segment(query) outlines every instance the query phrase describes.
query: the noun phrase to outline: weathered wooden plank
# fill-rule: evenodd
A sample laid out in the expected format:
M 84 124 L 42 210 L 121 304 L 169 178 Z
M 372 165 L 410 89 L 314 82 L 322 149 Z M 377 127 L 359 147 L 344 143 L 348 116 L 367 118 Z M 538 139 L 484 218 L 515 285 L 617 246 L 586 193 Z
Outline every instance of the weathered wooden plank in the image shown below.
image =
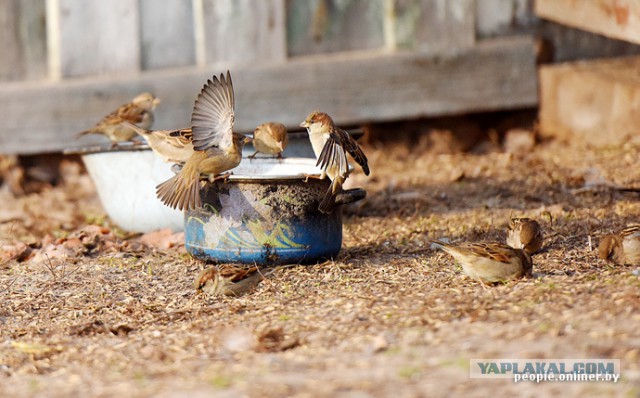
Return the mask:
M 563 24 L 603 35 L 636 43 L 640 43 L 640 3 L 636 0 L 591 0 L 587 1 L 565 0 L 536 0 L 535 11 L 538 16 Z
M 385 42 L 383 28 L 384 0 L 312 0 L 308 1 L 292 0 L 287 0 L 287 33 L 288 53 L 293 56 L 332 52 L 381 48 L 385 46 Z
M 193 11 L 192 2 L 183 0 L 165 0 L 160 3 L 156 0 L 139 0 L 140 29 L 141 33 L 141 60 L 143 69 L 150 69 L 181 66 L 195 65 L 195 45 Z
M 286 59 L 285 15 L 284 0 L 198 0 L 202 2 L 205 56 L 205 63 L 222 62 L 232 64 L 263 62 L 269 63 L 282 61 Z
M 387 48 L 411 49 L 431 54 L 439 54 L 459 51 L 472 46 L 475 41 L 474 10 L 474 0 L 466 0 L 443 1 L 438 0 L 387 0 L 392 6 L 385 16 L 385 23 L 393 26 L 384 29 L 392 35 L 387 34 Z
M 278 65 L 256 65 L 234 68 L 232 72 L 236 91 L 236 125 L 239 131 L 252 131 L 255 125 L 268 120 L 279 120 L 293 128 L 313 109 L 329 112 L 338 123 L 345 124 L 481 111 L 527 107 L 537 104 L 537 87 L 534 42 L 531 37 L 508 37 L 480 43 L 465 53 L 436 59 L 410 52 L 368 52 L 299 57 Z M 104 114 L 141 91 L 154 91 L 164 101 L 158 106 L 156 127 L 165 128 L 181 127 L 188 123 L 195 96 L 207 78 L 226 69 L 220 64 L 215 70 L 205 71 L 201 68 L 148 71 L 135 78 L 118 77 L 64 82 L 43 87 L 39 85 L 15 84 L 0 86 L 0 109 L 3 113 L 3 123 L 0 127 L 0 152 L 29 153 L 58 150 L 73 144 L 74 133 L 93 124 Z
M 475 0 L 476 10 L 475 9 L 476 31 L 477 38 L 481 38 L 494 37 L 498 35 L 509 34 L 513 34 L 514 32 L 530 30 L 535 27 L 537 20 L 533 12 L 533 4 L 534 0 Z
M 106 74 L 120 72 L 133 72 L 140 69 L 140 44 L 138 2 L 127 0 L 94 1 L 76 0 L 47 0 L 48 18 L 50 36 L 49 41 L 50 57 L 55 57 L 50 62 L 50 74 L 52 78 Z
M 634 137 L 640 140 L 640 77 L 637 72 L 640 68 L 640 57 L 626 57 L 625 58 L 594 60 L 543 66 L 540 70 L 540 129 L 543 134 L 569 140 L 576 140 L 594 145 L 607 145 L 623 143 Z
M 2 51 L 0 58 L 0 80 L 40 79 L 45 77 L 47 72 L 46 49 L 45 6 L 44 0 L 5 0 L 0 3 L 0 47 Z

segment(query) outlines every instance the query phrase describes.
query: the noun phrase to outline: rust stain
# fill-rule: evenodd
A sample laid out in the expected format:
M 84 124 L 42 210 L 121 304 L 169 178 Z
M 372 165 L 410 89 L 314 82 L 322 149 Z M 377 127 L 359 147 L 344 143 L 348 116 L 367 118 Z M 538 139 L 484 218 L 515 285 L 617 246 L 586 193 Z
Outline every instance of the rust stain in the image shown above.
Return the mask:
M 622 2 L 616 0 L 614 3 L 614 8 L 616 20 L 617 24 L 625 26 L 628 24 L 630 12 L 629 10 L 629 6 L 626 1 Z

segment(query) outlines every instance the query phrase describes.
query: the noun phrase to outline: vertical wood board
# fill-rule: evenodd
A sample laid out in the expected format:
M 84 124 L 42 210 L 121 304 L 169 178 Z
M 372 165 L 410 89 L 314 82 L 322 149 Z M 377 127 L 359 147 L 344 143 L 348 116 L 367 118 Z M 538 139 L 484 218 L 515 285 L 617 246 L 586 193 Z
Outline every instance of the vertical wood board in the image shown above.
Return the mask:
M 2 51 L 0 58 L 0 80 L 28 80 L 45 78 L 47 74 L 46 31 L 45 6 L 44 0 L 1 0 L 0 5 L 0 47 Z
M 160 2 L 156 0 L 139 0 L 140 29 L 141 41 L 141 57 L 142 69 L 152 69 L 192 65 L 195 65 L 195 46 L 193 6 L 191 1 L 179 0 L 164 0 Z
M 430 54 L 439 54 L 455 52 L 471 47 L 475 43 L 474 10 L 474 0 L 393 0 L 392 20 L 386 19 L 387 23 L 392 23 L 394 27 L 394 36 L 395 44 L 390 47 L 414 50 Z
M 206 63 L 222 62 L 231 64 L 283 62 L 286 58 L 285 17 L 284 0 L 201 0 L 203 4 L 204 43 Z
M 56 0 L 51 2 L 51 7 L 57 7 L 58 21 L 50 21 L 57 24 L 51 28 L 59 30 L 59 42 L 51 45 L 50 57 L 58 57 L 59 71 L 53 71 L 53 78 L 108 74 L 139 71 L 140 67 L 140 40 L 138 2 L 129 0 L 89 1 L 81 0 Z
M 308 1 L 294 0 L 287 0 L 287 33 L 288 53 L 292 56 L 345 51 L 383 48 L 385 44 L 383 25 L 384 7 L 383 0 L 312 0 Z

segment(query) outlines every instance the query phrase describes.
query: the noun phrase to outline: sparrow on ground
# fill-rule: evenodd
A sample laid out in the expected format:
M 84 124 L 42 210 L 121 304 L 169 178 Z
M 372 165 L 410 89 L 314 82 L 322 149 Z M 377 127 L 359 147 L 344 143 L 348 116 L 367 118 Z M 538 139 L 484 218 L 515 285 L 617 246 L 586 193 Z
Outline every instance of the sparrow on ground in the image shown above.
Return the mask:
M 200 272 L 194 282 L 194 288 L 199 291 L 202 291 L 211 296 L 239 296 L 253 291 L 258 285 L 266 277 L 277 270 L 297 265 L 298 264 L 290 265 L 260 268 L 254 265 L 232 264 L 221 264 L 217 266 L 207 268 Z
M 277 155 L 277 158 L 282 159 L 282 153 L 288 144 L 287 129 L 283 124 L 276 122 L 268 122 L 260 125 L 254 130 L 252 143 L 256 151 L 255 153 L 249 156 L 249 158 L 254 158 L 259 153 L 271 155 Z
M 323 179 L 327 176 L 332 180 L 331 186 L 321 201 L 318 209 L 324 213 L 331 213 L 335 206 L 336 195 L 342 191 L 342 186 L 349 173 L 349 167 L 347 157 L 348 152 L 362 168 L 366 176 L 370 172 L 365 154 L 355 140 L 345 131 L 335 126 L 334 122 L 328 114 L 321 112 L 312 112 L 299 126 L 307 128 L 312 147 L 317 159 L 317 164 L 322 170 L 321 176 L 316 178 Z
M 507 238 L 506 243 L 513 248 L 522 249 L 531 255 L 538 252 L 542 248 L 543 242 L 543 234 L 540 224 L 536 221 L 529 218 L 511 218 L 509 221 Z
M 132 140 L 136 136 L 136 132 L 128 126 L 123 126 L 123 121 L 127 121 L 146 129 L 150 128 L 154 120 L 154 110 L 160 101 L 150 93 L 142 93 L 134 98 L 131 102 L 123 105 L 103 118 L 93 127 L 77 134 L 77 138 L 88 134 L 102 134 L 109 138 L 113 145 L 119 142 Z
M 230 74 L 227 70 L 226 78 L 222 73 L 219 78 L 214 75 L 213 80 L 208 80 L 195 102 L 191 120 L 194 152 L 186 162 L 178 174 L 157 186 L 156 192 L 159 199 L 167 206 L 181 210 L 195 209 L 201 206 L 200 191 L 200 174 L 208 175 L 211 182 L 228 177 L 229 173 L 223 175 L 219 175 L 238 166 L 242 157 L 242 148 L 249 138 L 233 132 L 234 114 L 234 93 Z
M 626 228 L 617 234 L 610 234 L 603 237 L 600 242 L 598 250 L 600 258 L 611 261 L 617 264 L 624 265 L 640 265 L 640 225 L 633 225 Z
M 172 163 L 184 163 L 192 156 L 194 152 L 192 140 L 192 132 L 191 128 L 186 128 L 175 130 L 151 130 L 145 129 L 127 121 L 123 121 L 123 126 L 133 129 L 136 133 L 144 138 L 154 152 L 161 157 L 165 162 Z
M 492 283 L 510 280 L 524 276 L 530 276 L 532 273 L 532 260 L 529 254 L 522 249 L 514 248 L 504 244 L 495 242 L 489 243 L 465 243 L 457 245 L 450 244 L 433 239 L 432 243 L 435 247 L 443 250 L 455 258 L 462 266 L 464 272 L 470 277 L 485 283 Z

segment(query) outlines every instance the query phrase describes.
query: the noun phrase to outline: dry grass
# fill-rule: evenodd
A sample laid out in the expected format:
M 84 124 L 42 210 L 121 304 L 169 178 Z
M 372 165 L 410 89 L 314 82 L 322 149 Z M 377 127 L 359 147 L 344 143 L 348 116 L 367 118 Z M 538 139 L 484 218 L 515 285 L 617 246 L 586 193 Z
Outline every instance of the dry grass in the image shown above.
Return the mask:
M 213 299 L 195 294 L 190 283 L 203 266 L 176 248 L 156 250 L 108 226 L 87 177 L 68 166 L 65 186 L 18 199 L 2 194 L 0 237 L 5 258 L 15 258 L 0 264 L 0 390 L 3 396 L 204 396 L 208 394 L 276 396 L 399 396 L 447 395 L 486 396 L 499 389 L 517 395 L 637 395 L 640 391 L 640 281 L 636 268 L 611 266 L 596 258 L 592 249 L 600 235 L 640 220 L 639 194 L 580 188 L 601 181 L 640 186 L 640 147 L 630 146 L 597 150 L 545 142 L 530 155 L 515 156 L 495 151 L 479 154 L 439 155 L 397 144 L 390 149 L 368 148 L 373 176 L 353 175 L 353 184 L 367 188 L 369 199 L 346 210 L 343 251 L 337 261 L 280 271 L 245 297 Z M 454 240 L 501 240 L 510 213 L 538 218 L 546 229 L 546 251 L 534 257 L 536 278 L 485 288 L 465 277 L 450 257 L 427 248 L 426 237 L 445 237 Z M 469 379 L 469 358 L 619 358 L 622 362 L 622 383 L 515 384 L 507 380 Z M 46 245 L 76 242 L 64 257 Z M 87 224 L 103 225 L 93 230 Z M 14 252 L 26 250 L 22 258 Z

